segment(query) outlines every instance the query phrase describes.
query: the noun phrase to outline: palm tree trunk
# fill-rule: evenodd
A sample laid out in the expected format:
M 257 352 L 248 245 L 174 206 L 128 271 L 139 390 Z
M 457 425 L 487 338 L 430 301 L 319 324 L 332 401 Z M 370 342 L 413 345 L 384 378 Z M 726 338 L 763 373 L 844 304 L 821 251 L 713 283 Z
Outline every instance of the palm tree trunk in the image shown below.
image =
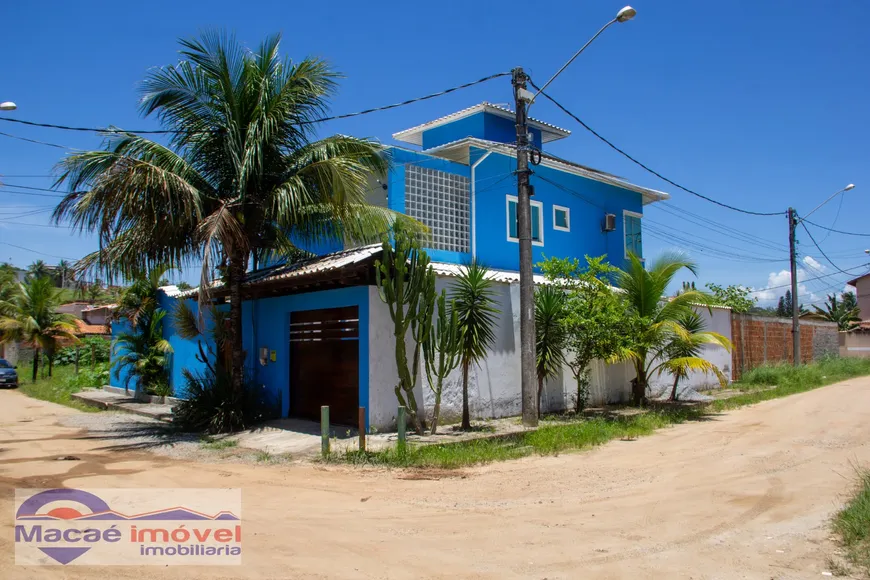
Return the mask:
M 53 358 L 52 356 L 48 356 L 48 377 L 52 379 L 53 365 Z
M 675 374 L 674 382 L 672 390 L 670 397 L 670 401 L 676 401 L 677 399 L 677 390 L 679 378 L 679 374 Z
M 243 257 L 237 252 L 233 252 L 230 257 L 228 276 L 228 283 L 230 295 L 230 330 L 229 334 L 231 342 L 231 377 L 233 389 L 240 393 L 244 387 L 244 377 L 243 373 L 244 361 L 243 343 L 241 286 L 244 275 L 244 268 Z
M 34 350 L 34 354 L 32 372 L 32 382 L 35 383 L 37 379 L 38 369 L 38 362 L 40 354 L 38 346 Z
M 636 378 L 632 384 L 632 401 L 635 406 L 642 406 L 646 398 L 647 380 L 645 362 L 638 361 L 636 364 Z
M 471 430 L 468 394 L 468 384 L 469 362 L 467 358 L 463 357 L 462 364 L 462 386 L 463 384 L 462 392 L 463 402 L 462 421 L 461 428 L 464 430 Z
M 537 401 L 538 417 L 542 417 L 541 398 L 544 385 L 544 381 L 543 377 L 539 375 L 538 377 Z

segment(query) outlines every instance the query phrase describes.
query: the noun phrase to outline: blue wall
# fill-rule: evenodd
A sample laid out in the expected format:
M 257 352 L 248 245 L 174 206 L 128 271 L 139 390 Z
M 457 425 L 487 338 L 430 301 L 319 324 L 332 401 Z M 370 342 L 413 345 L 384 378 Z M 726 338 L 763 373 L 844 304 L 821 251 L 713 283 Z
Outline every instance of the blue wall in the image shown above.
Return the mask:
M 290 413 L 289 370 L 292 363 L 289 359 L 289 327 L 290 313 L 296 311 L 352 306 L 359 306 L 359 405 L 369 408 L 369 346 L 368 342 L 369 294 L 368 285 L 247 301 L 243 302 L 243 325 L 244 347 L 247 354 L 246 365 L 255 383 L 264 385 L 271 395 L 281 400 L 281 415 L 286 416 Z M 258 352 L 263 347 L 276 351 L 276 361 L 260 366 Z
M 504 143 L 516 143 L 516 128 L 515 121 L 493 114 L 480 112 L 424 131 L 422 135 L 422 146 L 424 150 L 469 137 L 471 137 Z M 530 128 L 533 145 L 540 149 L 542 145 L 541 131 L 536 128 Z
M 622 216 L 625 209 L 642 214 L 642 198 L 640 194 L 543 166 L 536 166 L 530 181 L 536 190 L 532 201 L 543 202 L 543 246 L 533 245 L 533 259 L 536 264 L 545 257 L 576 257 L 606 255 L 613 265 L 620 266 L 624 264 L 624 237 Z M 499 182 L 500 178 L 515 170 L 516 160 L 512 157 L 494 153 L 478 165 L 475 171 L 476 182 L 476 245 L 478 259 L 490 267 L 515 271 L 519 269 L 518 242 L 507 240 L 507 195 L 516 195 L 516 182 L 510 179 Z M 553 204 L 570 209 L 570 232 L 555 230 L 553 226 Z M 605 213 L 617 214 L 617 230 L 607 233 L 601 231 Z M 540 178 L 540 176 L 560 185 L 562 189 Z

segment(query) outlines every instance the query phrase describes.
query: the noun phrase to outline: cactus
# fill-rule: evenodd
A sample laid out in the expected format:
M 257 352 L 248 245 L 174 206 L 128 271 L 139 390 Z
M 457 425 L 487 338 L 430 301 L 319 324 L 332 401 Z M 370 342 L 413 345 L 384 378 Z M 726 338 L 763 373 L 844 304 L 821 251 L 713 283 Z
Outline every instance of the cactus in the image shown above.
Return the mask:
M 399 380 L 394 390 L 399 404 L 407 408 L 418 434 L 422 435 L 425 427 L 413 390 L 417 381 L 420 364 L 421 346 L 430 333 L 435 299 L 435 275 L 431 268 L 428 255 L 421 249 L 418 237 L 397 221 L 394 231 L 394 248 L 387 237 L 383 242 L 383 257 L 375 263 L 376 281 L 380 298 L 387 304 L 390 316 L 394 324 L 395 354 Z M 409 366 L 406 341 L 409 332 L 413 342 L 413 352 Z
M 429 387 L 434 395 L 434 405 L 431 426 L 431 433 L 436 434 L 440 415 L 440 406 L 444 380 L 459 365 L 461 352 L 461 334 L 455 304 L 452 300 L 448 308 L 446 296 L 446 290 L 442 290 L 437 301 L 438 312 L 435 324 L 431 325 L 429 334 L 423 345 L 424 359 Z

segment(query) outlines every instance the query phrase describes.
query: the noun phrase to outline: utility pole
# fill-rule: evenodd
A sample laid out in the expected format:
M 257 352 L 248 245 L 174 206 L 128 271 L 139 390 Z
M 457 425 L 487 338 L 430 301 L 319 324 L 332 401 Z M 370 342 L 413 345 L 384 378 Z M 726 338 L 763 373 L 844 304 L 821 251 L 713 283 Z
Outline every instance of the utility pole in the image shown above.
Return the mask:
M 791 278 L 792 312 L 793 334 L 793 363 L 796 367 L 801 364 L 800 331 L 798 289 L 797 273 L 796 250 L 796 229 L 798 222 L 795 209 L 790 207 L 787 212 L 789 225 L 790 268 Z
M 527 427 L 535 427 L 538 423 L 537 397 L 535 376 L 536 370 L 534 302 L 534 291 L 532 263 L 531 213 L 529 183 L 530 179 L 529 160 L 529 140 L 527 110 L 527 105 L 532 96 L 526 89 L 528 78 L 520 66 L 512 70 L 512 82 L 515 100 L 517 145 L 517 173 L 518 195 L 517 213 L 518 225 L 517 229 L 519 245 L 521 374 L 522 414 L 523 425 Z

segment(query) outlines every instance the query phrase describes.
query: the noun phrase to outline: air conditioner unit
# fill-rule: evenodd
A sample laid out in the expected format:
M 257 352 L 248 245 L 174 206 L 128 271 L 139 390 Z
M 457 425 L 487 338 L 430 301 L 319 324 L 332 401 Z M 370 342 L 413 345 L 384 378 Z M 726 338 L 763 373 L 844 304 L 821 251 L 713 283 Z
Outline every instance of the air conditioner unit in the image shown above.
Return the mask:
M 603 230 L 606 232 L 610 232 L 616 229 L 616 214 L 605 214 L 604 219 L 604 223 Z

